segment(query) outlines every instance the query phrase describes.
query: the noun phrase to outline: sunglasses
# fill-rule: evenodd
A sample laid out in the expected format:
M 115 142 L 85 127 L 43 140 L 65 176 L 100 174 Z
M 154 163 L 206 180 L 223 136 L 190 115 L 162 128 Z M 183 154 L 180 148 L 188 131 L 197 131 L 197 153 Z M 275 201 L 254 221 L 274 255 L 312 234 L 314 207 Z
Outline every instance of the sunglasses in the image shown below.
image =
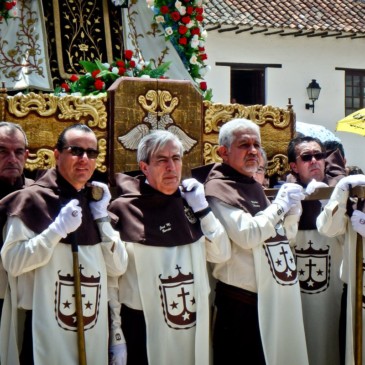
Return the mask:
M 66 149 L 70 151 L 72 156 L 83 157 L 86 152 L 88 158 L 91 159 L 95 159 L 98 157 L 99 153 L 99 151 L 91 148 L 85 149 L 81 147 L 77 146 L 67 146 L 62 148 L 62 149 Z
M 318 161 L 324 159 L 326 157 L 325 153 L 316 153 L 312 154 L 304 154 L 297 157 L 298 158 L 302 158 L 300 159 L 304 162 L 308 162 L 312 161 L 313 157 Z

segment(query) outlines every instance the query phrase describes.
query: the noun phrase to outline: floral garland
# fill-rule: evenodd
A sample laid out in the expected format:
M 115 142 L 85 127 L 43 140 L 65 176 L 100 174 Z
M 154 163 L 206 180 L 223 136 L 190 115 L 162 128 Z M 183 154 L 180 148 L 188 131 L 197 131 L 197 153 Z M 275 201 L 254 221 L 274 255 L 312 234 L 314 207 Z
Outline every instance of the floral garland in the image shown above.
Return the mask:
M 84 96 L 87 95 L 97 95 L 106 91 L 112 84 L 115 80 L 122 76 L 146 78 L 166 78 L 164 75 L 169 68 L 171 62 L 167 62 L 162 64 L 155 69 L 151 63 L 145 63 L 134 58 L 132 50 L 125 50 L 124 55 L 124 60 L 121 59 L 117 60 L 111 64 L 107 63 L 102 63 L 98 60 L 93 62 L 89 61 L 80 61 L 80 63 L 87 72 L 82 76 L 72 75 L 69 80 L 63 82 L 60 86 L 55 89 L 55 95 L 61 95 L 70 93 L 74 95 Z
M 1 0 L 0 1 L 0 21 L 1 23 L 4 18 L 6 22 L 9 18 L 11 18 L 17 16 L 16 0 L 11 1 Z
M 211 90 L 207 88 L 207 84 L 203 79 L 211 67 L 207 64 L 207 55 L 205 50 L 205 46 L 207 35 L 207 31 L 203 28 L 204 11 L 203 4 L 209 0 L 146 0 L 149 7 L 153 9 L 154 13 L 154 21 L 163 26 L 165 39 L 171 41 L 178 53 L 182 61 L 192 78 L 199 86 L 205 95 L 205 99 L 211 99 Z

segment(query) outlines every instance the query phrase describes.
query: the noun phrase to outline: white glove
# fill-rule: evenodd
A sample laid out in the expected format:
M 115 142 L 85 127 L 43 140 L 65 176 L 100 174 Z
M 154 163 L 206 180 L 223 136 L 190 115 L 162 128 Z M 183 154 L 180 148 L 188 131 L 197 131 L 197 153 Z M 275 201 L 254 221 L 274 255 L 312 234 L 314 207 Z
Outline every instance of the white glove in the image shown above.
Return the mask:
M 299 217 L 301 216 L 302 212 L 302 205 L 300 199 L 296 204 L 291 207 L 287 213 L 287 215 L 295 215 Z
M 81 224 L 82 220 L 82 210 L 77 199 L 73 199 L 66 204 L 60 211 L 54 222 L 48 227 L 59 235 L 64 238 L 70 233 L 75 231 Z
M 127 363 L 127 348 L 126 343 L 122 343 L 124 344 L 113 345 L 109 347 L 109 365 L 126 365 Z
M 303 187 L 297 184 L 293 183 L 284 183 L 280 188 L 273 202 L 274 204 L 278 204 L 283 210 L 285 214 L 286 213 L 300 201 L 304 199 L 303 188 Z
M 90 185 L 101 187 L 103 190 L 103 195 L 100 201 L 91 201 L 89 204 L 93 218 L 96 220 L 96 219 L 103 218 L 108 216 L 108 212 L 107 210 L 111 197 L 111 195 L 108 187 L 106 184 L 99 182 L 93 181 Z
M 348 191 L 349 189 L 349 185 L 351 185 L 353 187 L 363 185 L 365 185 L 365 175 L 361 174 L 357 174 L 359 175 L 350 175 L 343 178 L 337 183 L 337 187 L 345 191 Z
M 313 194 L 317 188 L 325 187 L 329 187 L 328 186 L 327 184 L 323 182 L 317 181 L 314 179 L 312 179 L 310 183 L 307 185 L 306 192 L 309 195 Z M 320 200 L 323 208 L 328 202 L 328 199 L 322 199 L 324 200 Z
M 208 207 L 208 203 L 205 197 L 204 185 L 198 182 L 195 178 L 190 178 L 182 181 L 183 190 L 181 192 L 182 197 L 185 199 L 194 212 L 200 211 Z
M 351 222 L 354 230 L 362 236 L 365 237 L 365 213 L 362 212 L 358 210 L 355 210 L 352 215 L 351 218 Z M 357 175 L 352 175 L 355 176 Z

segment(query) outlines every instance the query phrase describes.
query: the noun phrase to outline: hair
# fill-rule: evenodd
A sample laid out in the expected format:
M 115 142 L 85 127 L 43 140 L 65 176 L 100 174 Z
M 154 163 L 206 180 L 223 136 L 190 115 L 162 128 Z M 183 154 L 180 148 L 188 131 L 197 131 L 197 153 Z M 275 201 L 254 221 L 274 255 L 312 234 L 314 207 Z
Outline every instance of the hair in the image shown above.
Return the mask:
M 287 154 L 288 158 L 288 162 L 296 162 L 297 156 L 296 151 L 296 147 L 302 143 L 315 142 L 320 146 L 322 154 L 323 153 L 325 153 L 325 148 L 322 142 L 317 138 L 309 136 L 305 136 L 303 137 L 297 137 L 291 140 L 288 145 Z
M 349 165 L 351 166 L 347 166 L 346 165 L 347 175 L 351 175 L 364 174 L 362 169 L 358 166 L 354 165 Z
M 67 132 L 73 129 L 79 130 L 84 132 L 87 133 L 92 133 L 94 134 L 93 130 L 86 125 L 84 124 L 74 124 L 67 127 L 63 130 L 59 136 L 55 147 L 58 151 L 62 151 L 63 149 L 66 145 L 66 140 L 65 136 Z
M 327 155 L 329 155 L 329 154 L 337 149 L 339 150 L 342 157 L 345 158 L 345 153 L 343 145 L 341 142 L 334 140 L 327 140 L 329 141 L 325 141 L 324 144 Z
M 8 129 L 7 134 L 11 135 L 15 134 L 16 131 L 20 131 L 24 137 L 25 147 L 28 147 L 28 140 L 26 135 L 21 125 L 14 123 L 6 121 L 0 121 L 0 128 L 2 128 L 3 127 Z
M 265 169 L 266 169 L 268 161 L 266 151 L 262 148 L 260 148 L 260 150 L 262 157 L 264 161 L 264 165 Z
M 176 143 L 179 148 L 181 156 L 183 155 L 183 147 L 182 143 L 178 137 L 172 133 L 168 131 L 164 130 L 155 130 L 150 133 L 144 137 L 142 139 L 139 143 L 137 153 L 137 161 L 138 163 L 142 161 L 148 164 L 151 157 L 153 155 L 158 151 L 164 147 L 167 143 L 172 142 Z
M 219 136 L 218 141 L 219 145 L 224 146 L 229 149 L 230 148 L 234 138 L 234 133 L 237 131 L 247 131 L 252 132 L 258 136 L 261 142 L 260 130 L 259 126 L 250 120 L 243 118 L 239 118 L 235 119 L 229 121 L 222 125 L 219 131 Z

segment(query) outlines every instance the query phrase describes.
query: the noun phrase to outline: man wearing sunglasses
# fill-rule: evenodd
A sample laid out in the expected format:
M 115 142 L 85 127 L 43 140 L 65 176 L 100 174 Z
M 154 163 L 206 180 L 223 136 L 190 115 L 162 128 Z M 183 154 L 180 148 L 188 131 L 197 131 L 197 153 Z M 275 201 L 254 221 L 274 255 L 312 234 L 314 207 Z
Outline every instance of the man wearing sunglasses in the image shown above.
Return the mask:
M 339 364 L 340 358 L 338 347 L 338 334 L 342 285 L 339 275 L 342 257 L 343 239 L 339 237 L 328 238 L 318 233 L 316 220 L 322 209 L 322 201 L 302 201 L 302 213 L 299 224 L 295 247 L 296 261 L 300 281 L 304 323 L 310 364 L 324 365 L 331 364 Z M 292 174 L 296 177 L 298 184 L 302 185 L 310 195 L 316 188 L 328 186 L 328 181 L 325 172 L 325 148 L 320 140 L 316 138 L 306 136 L 294 138 L 288 145 L 288 158 Z
M 65 363 L 76 364 L 80 355 L 83 351 L 82 346 L 78 346 L 77 326 L 78 318 L 75 312 L 75 282 L 79 272 L 80 281 L 83 327 L 87 364 L 99 365 L 108 363 L 108 297 L 107 292 L 108 278 L 117 277 L 124 273 L 127 263 L 127 253 L 118 233 L 112 229 L 108 216 L 107 207 L 111 196 L 107 187 L 104 183 L 91 182 L 92 187 L 97 187 L 103 191 L 102 197 L 92 201 L 87 183 L 94 173 L 98 151 L 96 136 L 90 128 L 82 124 L 68 126 L 59 136 L 54 154 L 56 161 L 56 167 L 49 170 L 31 186 L 9 196 L 1 202 L 7 207 L 8 219 L 4 228 L 4 245 L 1 253 L 4 266 L 8 273 L 11 291 L 5 305 L 1 333 L 1 364 L 7 365 L 18 364 L 31 364 L 44 365 Z M 17 326 L 24 327 L 22 343 L 15 335 Z M 76 253 L 80 265 L 74 267 Z M 25 316 L 24 326 L 22 320 Z

